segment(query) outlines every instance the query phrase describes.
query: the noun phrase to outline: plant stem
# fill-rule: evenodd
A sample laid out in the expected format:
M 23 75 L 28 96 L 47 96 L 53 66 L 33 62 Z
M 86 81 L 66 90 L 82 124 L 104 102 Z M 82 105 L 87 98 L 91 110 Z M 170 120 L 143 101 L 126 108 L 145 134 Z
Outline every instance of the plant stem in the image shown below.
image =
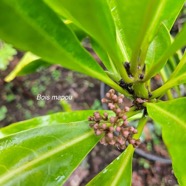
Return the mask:
M 144 127 L 148 119 L 147 117 L 143 116 L 139 121 L 137 129 L 138 131 L 138 133 L 133 135 L 134 140 L 135 139 L 139 139 L 142 133 Z
M 136 110 L 136 107 L 134 106 L 132 107 L 130 107 L 130 109 L 126 114 L 127 118 L 129 118 L 141 112 L 141 110 Z
M 175 69 L 171 76 L 171 78 L 175 76 L 175 75 L 179 73 L 179 72 L 183 67 L 186 63 L 186 52 L 185 52 L 181 60 Z
M 152 98 L 160 97 L 161 96 L 169 89 L 179 84 L 179 78 L 181 79 L 183 75 L 178 76 L 180 75 L 178 75 L 180 70 L 181 70 L 186 63 L 186 53 L 185 53 L 182 58 L 180 62 L 172 74 L 170 78 L 164 85 L 152 92 Z
M 152 98 L 156 98 L 161 96 L 169 89 L 179 84 L 180 84 L 179 81 L 179 79 L 184 79 L 185 77 L 185 75 L 184 74 L 177 77 L 174 76 L 178 75 L 175 73 L 179 72 L 179 69 L 175 69 L 175 70 L 170 78 L 164 85 L 152 92 Z M 182 64 L 178 67 L 178 68 L 182 66 Z
M 168 79 L 167 75 L 166 74 L 164 67 L 160 72 L 162 79 L 163 82 L 165 83 Z M 167 93 L 166 93 L 169 100 L 173 99 L 173 94 L 172 96 L 171 90 L 168 90 Z
M 146 98 L 146 100 L 149 96 L 148 95 L 148 91 L 145 85 L 145 83 L 141 82 L 137 82 L 133 84 L 133 88 L 136 96 L 142 98 Z
M 166 91 L 174 86 L 173 80 L 172 82 L 171 80 L 169 81 L 159 88 L 152 92 L 152 97 L 150 98 L 158 98 L 162 96 L 164 94 L 165 94 Z

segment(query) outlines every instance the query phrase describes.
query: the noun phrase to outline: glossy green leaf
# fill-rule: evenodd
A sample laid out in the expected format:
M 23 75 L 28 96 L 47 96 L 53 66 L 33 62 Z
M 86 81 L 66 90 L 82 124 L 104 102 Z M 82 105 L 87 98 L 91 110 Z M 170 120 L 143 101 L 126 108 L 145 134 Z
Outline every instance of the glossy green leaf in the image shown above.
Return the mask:
M 180 98 L 174 100 L 156 103 L 148 103 L 147 105 L 147 109 L 149 116 L 162 126 L 163 139 L 166 145 L 171 156 L 172 161 L 173 165 L 174 173 L 176 176 L 180 185 L 182 186 L 186 185 L 186 170 L 185 172 L 186 163 L 185 159 L 186 155 L 186 134 L 185 136 L 186 130 L 186 116 L 185 112 L 186 108 L 186 98 Z
M 109 165 L 95 177 L 86 185 L 89 186 L 95 186 L 99 185 L 106 186 L 129 186 L 131 185 L 132 173 L 132 158 L 134 150 L 133 146 L 131 145 L 129 145 L 125 151 Z
M 111 11 L 113 12 L 113 16 L 115 20 L 117 29 L 117 33 L 119 40 L 120 45 L 123 49 L 123 54 L 126 60 L 131 61 L 131 70 L 133 71 L 137 68 L 136 64 L 140 54 L 140 61 L 144 62 L 149 43 L 154 37 L 161 23 L 164 23 L 169 30 L 172 26 L 173 23 L 181 9 L 184 4 L 184 0 L 177 1 L 173 0 L 157 0 L 153 1 L 149 0 L 144 0 L 140 1 L 136 0 L 132 1 L 114 0 L 109 0 L 111 7 Z
M 165 49 L 169 47 L 171 44 L 171 38 L 168 30 L 164 24 L 162 24 L 157 34 L 154 38 L 150 45 L 149 46 L 147 54 L 145 64 L 146 62 L 146 71 L 148 72 L 149 69 L 153 69 L 153 67 L 161 57 L 164 53 Z
M 96 41 L 92 39 L 91 41 L 91 45 L 96 54 L 98 55 L 102 63 L 103 63 L 107 70 L 111 71 L 112 72 L 113 70 L 112 65 L 108 56 L 108 55 Z
M 129 78 L 125 69 L 123 66 L 123 61 L 120 49 L 117 44 L 114 24 L 109 7 L 107 1 L 103 0 L 80 0 L 76 1 L 72 0 L 44 0 L 51 8 L 61 15 L 62 15 L 68 19 L 73 21 L 73 23 L 77 25 L 80 29 L 81 28 L 91 36 L 106 52 L 112 60 L 114 66 L 117 70 L 117 71 L 125 82 L 129 83 L 132 81 L 131 78 Z M 127 95 L 126 93 L 123 94 Z
M 108 55 L 96 41 L 92 39 L 91 42 L 92 47 L 95 52 L 99 57 L 101 60 L 101 61 L 104 65 L 108 71 L 109 73 L 113 73 L 120 81 L 121 78 L 113 64 L 113 63 L 109 57 Z M 111 77 L 111 79 L 115 80 L 114 79 L 114 78 Z
M 148 0 L 142 0 L 140 1 L 136 0 L 132 1 L 114 0 L 109 0 L 110 7 L 116 26 L 116 30 L 118 42 L 121 48 L 122 48 L 122 52 L 125 60 L 130 62 L 132 51 L 133 50 L 137 40 L 141 26 L 141 22 L 142 22 L 144 16 L 145 10 Z
M 48 126 L 56 124 L 60 124 L 74 122 L 86 120 L 88 120 L 88 117 L 92 115 L 96 111 L 92 110 L 87 110 L 85 111 L 81 111 L 65 112 L 61 112 L 45 116 L 42 116 L 38 117 L 28 120 L 15 123 L 1 129 L 0 132 L 0 138 L 19 132 L 30 129 L 40 127 Z M 103 112 L 105 111 L 101 111 L 99 112 Z
M 186 38 L 185 40 L 186 34 L 186 24 L 185 24 L 180 32 L 176 37 L 173 42 L 170 46 L 170 47 L 167 48 L 164 53 L 161 57 L 153 67 L 154 68 L 150 69 L 146 75 L 145 80 L 146 80 L 154 76 L 166 63 L 169 58 L 180 49 L 181 49 L 181 48 L 186 46 Z
M 0 168 L 0 185 L 3 186 L 13 185 L 15 186 L 19 185 L 34 186 L 32 185 L 39 186 L 44 185 L 48 186 L 50 185 L 61 186 L 79 164 L 84 158 L 87 154 L 95 145 L 98 142 L 99 138 L 95 136 L 93 131 L 89 127 L 88 122 L 78 122 L 74 123 L 69 123 L 61 125 L 60 124 L 56 124 L 49 126 L 40 127 L 32 129 L 11 135 L 4 138 L 0 140 Z
M 75 24 L 86 32 L 93 38 L 108 52 L 115 55 L 117 53 L 116 48 L 116 44 L 115 29 L 114 25 L 107 1 L 103 0 L 80 0 L 76 1 L 72 0 L 45 0 L 45 2 L 51 6 L 55 11 L 61 15 L 62 15 L 68 19 L 72 20 L 74 24 Z
M 78 40 L 74 34 L 62 21 L 46 4 L 41 1 L 33 0 L 28 1 L 20 0 L 2 0 L 0 4 L 0 23 L 1 27 L 0 32 L 0 37 L 5 40 L 19 48 L 23 50 L 30 51 L 39 56 L 44 60 L 55 64 L 59 64 L 66 68 L 78 71 L 102 80 L 108 83 L 109 79 L 106 75 L 102 69 L 86 50 L 82 48 L 82 47 Z
M 81 29 L 74 24 L 69 20 L 66 20 L 65 23 L 75 34 L 80 41 L 82 41 L 86 36 L 87 38 L 87 34 Z

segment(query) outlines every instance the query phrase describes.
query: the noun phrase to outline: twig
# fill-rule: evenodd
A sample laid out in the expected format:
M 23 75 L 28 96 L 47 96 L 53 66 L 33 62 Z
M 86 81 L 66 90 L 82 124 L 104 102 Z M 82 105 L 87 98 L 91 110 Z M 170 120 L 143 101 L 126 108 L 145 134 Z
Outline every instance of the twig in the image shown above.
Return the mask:
M 163 158 L 155 155 L 149 154 L 144 151 L 140 149 L 135 149 L 135 153 L 140 156 L 144 157 L 146 159 L 152 161 L 154 161 L 166 164 L 172 164 L 172 161 L 171 160 L 167 158 Z

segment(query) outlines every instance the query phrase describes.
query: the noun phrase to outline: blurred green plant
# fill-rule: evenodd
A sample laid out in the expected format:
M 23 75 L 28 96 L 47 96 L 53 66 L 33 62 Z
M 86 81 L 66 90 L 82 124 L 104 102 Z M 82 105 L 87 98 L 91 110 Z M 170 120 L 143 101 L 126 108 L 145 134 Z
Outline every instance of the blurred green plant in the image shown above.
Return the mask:
M 91 110 L 102 110 L 103 109 L 102 106 L 102 102 L 101 104 L 100 100 L 96 100 L 98 99 L 94 100 L 94 101 L 91 107 Z
M 11 93 L 11 94 L 6 95 L 6 101 L 9 102 L 10 102 L 16 99 L 15 95 Z
M 0 41 L 0 70 L 6 70 L 7 67 L 9 63 L 13 58 L 13 56 L 17 54 L 17 52 L 11 45 L 6 43 L 1 40 Z
M 6 105 L 5 107 L 4 105 L 0 107 L 0 121 L 4 120 L 6 118 L 7 110 Z
M 51 73 L 52 76 L 55 81 L 58 81 L 59 80 L 61 76 L 61 72 L 58 70 L 53 70 Z
M 72 110 L 70 103 L 67 103 L 69 102 L 65 100 L 61 100 L 59 101 L 61 108 L 62 106 L 63 111 L 66 112 L 71 112 Z

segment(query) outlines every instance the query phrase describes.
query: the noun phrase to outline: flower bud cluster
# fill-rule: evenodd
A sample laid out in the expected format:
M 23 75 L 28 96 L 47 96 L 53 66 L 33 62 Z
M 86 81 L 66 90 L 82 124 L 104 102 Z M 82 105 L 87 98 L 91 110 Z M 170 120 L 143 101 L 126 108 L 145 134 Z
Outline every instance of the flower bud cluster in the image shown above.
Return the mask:
M 95 112 L 92 116 L 89 117 L 90 125 L 94 130 L 96 135 L 103 135 L 103 137 L 100 142 L 101 143 L 105 145 L 109 145 L 108 144 L 116 146 L 119 149 L 125 149 L 128 144 L 132 144 L 135 148 L 136 147 L 140 144 L 139 140 L 133 139 L 132 136 L 138 132 L 135 128 L 128 125 L 127 115 L 126 114 L 130 109 L 129 107 L 125 107 L 121 110 L 120 105 L 121 103 L 122 105 L 124 96 L 122 95 L 116 95 L 114 90 L 112 88 L 107 94 L 106 92 L 106 97 L 102 99 L 102 102 L 107 104 L 110 110 L 112 110 L 115 114 L 115 116 L 108 117 L 108 113 L 104 113 L 102 116 L 99 112 Z

